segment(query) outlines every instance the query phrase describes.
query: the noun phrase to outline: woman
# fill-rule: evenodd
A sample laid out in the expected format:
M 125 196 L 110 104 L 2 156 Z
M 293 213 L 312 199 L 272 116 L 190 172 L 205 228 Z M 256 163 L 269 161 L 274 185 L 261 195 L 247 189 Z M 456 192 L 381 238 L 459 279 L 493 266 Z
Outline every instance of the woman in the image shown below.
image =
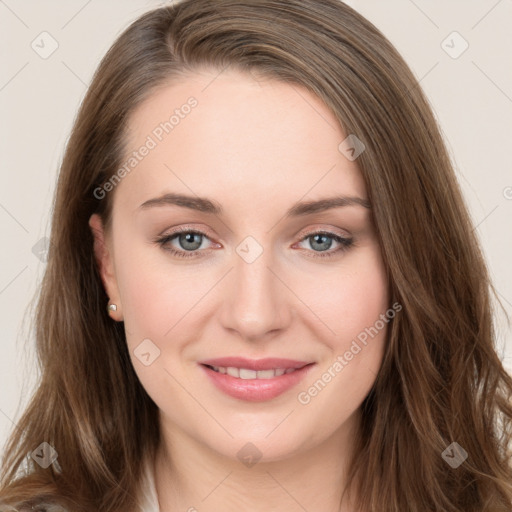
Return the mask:
M 173 510 L 460 511 L 512 511 L 511 422 L 512 383 L 495 351 L 490 292 L 494 291 L 442 138 L 427 101 L 401 56 L 373 25 L 338 0 L 187 0 L 143 15 L 120 36 L 101 63 L 77 117 L 60 172 L 53 217 L 51 247 L 37 315 L 37 346 L 43 374 L 38 388 L 9 442 L 2 466 L 0 496 L 4 509 L 102 511 Z

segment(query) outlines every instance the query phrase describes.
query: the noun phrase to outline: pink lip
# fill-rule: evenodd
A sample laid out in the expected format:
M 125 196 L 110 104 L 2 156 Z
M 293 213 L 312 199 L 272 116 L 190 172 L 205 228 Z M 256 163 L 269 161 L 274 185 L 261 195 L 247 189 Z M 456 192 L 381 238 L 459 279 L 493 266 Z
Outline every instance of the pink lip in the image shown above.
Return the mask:
M 250 360 L 242 358 L 223 358 L 204 361 L 199 365 L 217 388 L 228 395 L 238 399 L 254 402 L 261 402 L 273 399 L 298 384 L 315 364 L 285 359 L 272 358 L 257 360 Z M 219 373 L 205 365 L 225 367 L 245 368 L 255 370 L 260 370 L 280 368 L 286 369 L 297 368 L 293 372 L 269 379 L 242 379 Z

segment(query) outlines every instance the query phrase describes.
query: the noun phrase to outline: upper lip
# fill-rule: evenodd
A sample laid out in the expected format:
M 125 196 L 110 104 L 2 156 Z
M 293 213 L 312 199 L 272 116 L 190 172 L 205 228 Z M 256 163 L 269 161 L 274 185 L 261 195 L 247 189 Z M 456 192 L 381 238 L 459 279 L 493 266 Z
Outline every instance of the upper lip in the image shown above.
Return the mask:
M 312 363 L 312 362 L 278 358 L 250 359 L 239 357 L 224 357 L 200 361 L 200 364 L 218 367 L 231 367 L 255 370 L 266 370 L 279 368 L 288 369 L 293 368 L 298 369 Z

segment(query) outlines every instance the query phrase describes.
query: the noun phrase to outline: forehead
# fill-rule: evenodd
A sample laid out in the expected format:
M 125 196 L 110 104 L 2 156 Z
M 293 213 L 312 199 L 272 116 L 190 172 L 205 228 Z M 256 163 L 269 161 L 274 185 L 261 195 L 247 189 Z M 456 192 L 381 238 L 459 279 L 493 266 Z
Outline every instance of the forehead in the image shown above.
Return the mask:
M 271 198 L 292 203 L 306 195 L 312 198 L 334 192 L 366 197 L 365 186 L 356 162 L 348 160 L 338 147 L 346 136 L 333 113 L 319 98 L 302 86 L 269 79 L 257 80 L 250 74 L 230 71 L 204 71 L 187 74 L 161 87 L 148 97 L 130 116 L 127 134 L 127 149 L 122 165 L 132 158 L 132 165 L 115 192 L 126 202 L 139 205 L 146 199 L 170 191 L 216 197 L 221 201 L 236 195 L 242 204 L 263 204 Z

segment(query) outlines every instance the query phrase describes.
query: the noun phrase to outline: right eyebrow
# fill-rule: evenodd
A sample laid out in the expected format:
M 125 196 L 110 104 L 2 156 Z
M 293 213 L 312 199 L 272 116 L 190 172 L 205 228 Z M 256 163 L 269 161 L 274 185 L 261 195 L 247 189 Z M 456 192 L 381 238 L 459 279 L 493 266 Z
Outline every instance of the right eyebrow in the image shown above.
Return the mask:
M 212 214 L 218 215 L 222 214 L 223 210 L 220 204 L 210 199 L 185 195 L 185 194 L 168 193 L 159 197 L 148 200 L 141 204 L 139 208 L 144 209 L 161 206 L 174 205 Z

